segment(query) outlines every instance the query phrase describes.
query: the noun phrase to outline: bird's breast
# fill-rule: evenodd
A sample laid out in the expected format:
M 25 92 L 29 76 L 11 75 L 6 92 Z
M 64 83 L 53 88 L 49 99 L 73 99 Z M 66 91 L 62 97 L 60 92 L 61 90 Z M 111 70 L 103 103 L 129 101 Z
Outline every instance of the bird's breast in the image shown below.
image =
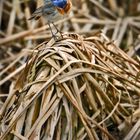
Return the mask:
M 68 14 L 72 6 L 72 4 L 70 0 L 67 0 L 67 2 L 64 6 L 63 8 L 59 7 L 56 7 L 56 8 L 60 14 L 65 15 L 63 14 Z

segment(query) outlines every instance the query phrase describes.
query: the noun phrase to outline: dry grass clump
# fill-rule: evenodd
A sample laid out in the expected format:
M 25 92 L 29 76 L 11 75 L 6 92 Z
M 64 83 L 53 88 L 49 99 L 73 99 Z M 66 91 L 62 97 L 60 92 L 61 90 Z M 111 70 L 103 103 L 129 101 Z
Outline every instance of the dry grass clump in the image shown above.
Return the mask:
M 30 54 L 27 64 L 22 66 L 11 73 L 12 77 L 20 71 L 19 77 L 16 82 L 13 82 L 10 87 L 10 92 L 7 96 L 6 100 L 1 107 L 0 114 L 1 123 L 0 128 L 0 139 L 3 140 L 7 138 L 11 140 L 20 139 L 24 140 L 31 139 L 46 140 L 57 139 L 57 140 L 64 139 L 75 140 L 89 139 L 93 140 L 106 139 L 115 140 L 119 139 L 136 140 L 140 134 L 139 130 L 140 124 L 140 120 L 139 116 L 140 112 L 139 106 L 140 92 L 140 79 L 139 75 L 140 63 L 134 60 L 117 47 L 102 33 L 99 32 L 90 37 L 83 37 L 77 34 L 63 34 L 63 39 L 59 39 L 56 43 L 53 39 L 48 42 L 45 42 L 39 45 L 33 50 L 26 50 L 25 52 Z
M 35 8 L 40 6 L 43 0 L 1 0 L 0 3 L 0 140 L 5 139 L 15 140 L 20 139 L 24 140 L 29 139 L 74 139 L 94 139 L 96 140 L 101 139 L 105 140 L 110 139 L 139 140 L 140 134 L 140 111 L 139 107 L 140 95 L 140 60 L 138 56 L 140 48 L 140 0 L 99 0 L 72 0 L 73 6 L 70 16 L 63 20 L 57 22 L 56 24 L 61 31 L 68 32 L 63 34 L 64 38 L 56 42 L 52 39 L 50 42 L 51 34 L 43 18 L 37 21 L 30 21 L 28 20 Z M 120 47 L 126 50 L 127 54 L 118 48 Z M 102 33 L 97 32 L 102 29 Z M 129 57 L 135 57 L 135 60 Z M 114 41 L 111 42 L 108 38 Z M 34 50 L 34 46 L 37 46 Z

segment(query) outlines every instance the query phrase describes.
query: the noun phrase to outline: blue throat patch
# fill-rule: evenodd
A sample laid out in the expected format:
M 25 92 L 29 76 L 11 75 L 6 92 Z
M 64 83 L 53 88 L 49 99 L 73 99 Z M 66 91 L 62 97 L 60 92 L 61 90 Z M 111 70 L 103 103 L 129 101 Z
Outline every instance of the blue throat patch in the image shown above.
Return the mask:
M 67 0 L 51 0 L 54 5 L 55 6 L 60 8 L 64 8 L 66 6 L 67 2 Z

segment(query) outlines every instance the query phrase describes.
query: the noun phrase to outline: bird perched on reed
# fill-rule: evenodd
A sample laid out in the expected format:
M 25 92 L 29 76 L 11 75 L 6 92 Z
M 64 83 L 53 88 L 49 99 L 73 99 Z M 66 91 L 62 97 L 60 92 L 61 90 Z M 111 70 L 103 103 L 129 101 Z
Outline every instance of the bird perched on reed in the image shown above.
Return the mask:
M 47 23 L 48 24 L 51 31 L 53 37 L 55 37 L 56 32 L 55 35 L 53 32 L 50 23 L 51 25 L 51 22 L 56 29 L 58 34 L 58 32 L 60 32 L 56 26 L 55 26 L 54 22 L 55 22 L 62 19 L 67 16 L 72 6 L 72 4 L 70 0 L 44 0 L 44 5 L 43 5 L 35 10 L 35 11 L 31 16 L 29 19 L 29 20 L 33 19 L 37 20 L 38 19 L 42 16 L 46 19 Z

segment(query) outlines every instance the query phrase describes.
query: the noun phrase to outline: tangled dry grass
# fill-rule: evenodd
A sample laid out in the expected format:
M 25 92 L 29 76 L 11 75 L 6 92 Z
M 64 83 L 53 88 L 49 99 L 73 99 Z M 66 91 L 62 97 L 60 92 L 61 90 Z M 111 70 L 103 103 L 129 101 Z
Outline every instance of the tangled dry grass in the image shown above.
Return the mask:
M 6 101 L 3 105 L 0 112 L 1 118 L 1 140 L 6 138 L 13 139 L 17 137 L 21 139 L 56 139 L 79 139 L 103 139 L 105 138 L 114 140 L 117 139 L 117 135 L 125 136 L 125 139 L 138 137 L 139 133 L 139 123 L 137 123 L 132 127 L 140 113 L 139 107 L 140 85 L 139 71 L 140 67 L 139 63 L 128 56 L 120 49 L 110 42 L 108 38 L 101 33 L 98 33 L 94 36 L 87 38 L 82 37 L 76 34 L 65 34 L 63 39 L 56 42 L 53 39 L 47 43 L 42 43 L 33 50 L 30 50 L 31 55 L 27 64 L 20 67 L 19 70 L 23 69 L 16 83 L 11 86 L 9 94 Z M 133 128 L 137 126 L 136 133 L 132 134 Z M 114 126 L 119 128 L 120 132 L 116 131 Z M 122 131 L 124 131 L 126 135 L 121 135 Z M 111 135 L 116 135 L 116 138 L 115 138 Z
M 57 23 L 60 29 L 64 31 L 63 38 L 57 41 L 50 39 L 51 35 L 43 19 L 37 22 L 29 22 L 30 13 L 34 8 L 34 3 L 29 1 L 7 0 L 8 1 L 1 0 L 0 3 L 0 55 L 0 84 L 1 88 L 0 93 L 0 140 L 27 140 L 38 139 L 49 140 L 54 139 L 58 140 L 62 139 L 77 140 L 84 140 L 88 139 L 95 140 L 139 140 L 140 134 L 140 61 L 138 56 L 134 56 L 135 52 L 139 49 L 140 45 L 139 34 L 140 23 L 139 6 L 140 4 L 138 0 L 133 0 L 133 4 L 129 1 L 120 1 L 110 0 L 106 1 L 84 0 L 73 0 L 73 11 L 69 17 Z M 118 47 L 129 49 L 126 53 Z M 41 5 L 39 0 L 37 6 Z

